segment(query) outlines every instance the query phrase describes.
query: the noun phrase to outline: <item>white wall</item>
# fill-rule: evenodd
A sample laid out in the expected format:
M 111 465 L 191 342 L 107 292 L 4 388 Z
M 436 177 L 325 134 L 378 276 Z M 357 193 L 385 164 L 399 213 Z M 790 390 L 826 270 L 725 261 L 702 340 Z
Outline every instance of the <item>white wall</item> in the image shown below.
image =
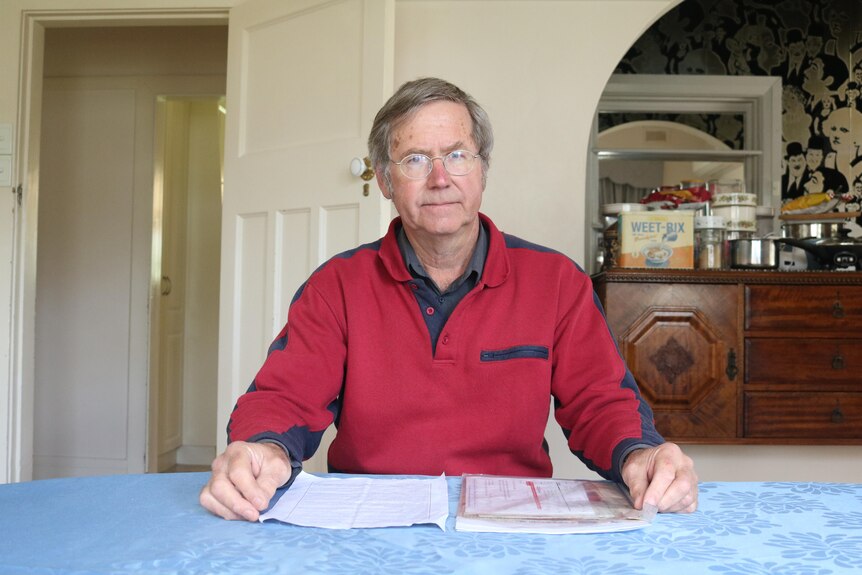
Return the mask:
M 630 45 L 672 1 L 666 0 L 591 1 L 587 2 L 458 0 L 399 2 L 396 9 L 395 85 L 423 75 L 440 76 L 457 84 L 473 95 L 487 110 L 494 124 L 496 140 L 483 208 L 502 230 L 556 248 L 578 261 L 584 261 L 584 206 L 587 150 L 593 114 L 607 79 Z

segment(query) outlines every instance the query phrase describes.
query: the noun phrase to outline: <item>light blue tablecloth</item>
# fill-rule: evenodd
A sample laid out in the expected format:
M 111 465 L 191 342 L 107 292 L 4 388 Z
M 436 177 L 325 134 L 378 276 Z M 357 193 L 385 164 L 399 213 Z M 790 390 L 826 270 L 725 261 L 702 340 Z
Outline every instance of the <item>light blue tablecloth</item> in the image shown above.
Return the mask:
M 225 521 L 211 516 L 199 506 L 196 497 L 208 474 L 115 476 L 41 481 L 0 486 L 0 575 L 36 574 L 143 573 L 214 574 L 237 573 L 256 575 L 275 573 L 370 574 L 469 574 L 570 575 L 673 574 L 820 575 L 862 573 L 862 485 L 809 483 L 703 483 L 699 511 L 690 515 L 660 514 L 649 528 L 616 534 L 540 536 L 467 533 L 455 532 L 452 514 L 445 533 L 434 526 L 340 531 L 296 527 L 275 523 L 258 524 Z M 449 478 L 450 512 L 454 513 L 461 479 Z

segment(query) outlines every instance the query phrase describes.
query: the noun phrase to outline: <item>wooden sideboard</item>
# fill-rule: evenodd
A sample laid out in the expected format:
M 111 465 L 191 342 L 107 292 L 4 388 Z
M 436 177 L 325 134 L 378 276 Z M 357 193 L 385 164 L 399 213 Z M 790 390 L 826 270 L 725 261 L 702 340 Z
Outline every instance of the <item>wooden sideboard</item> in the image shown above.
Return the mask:
M 726 270 L 715 271 L 613 269 L 593 276 L 594 285 L 621 350 L 645 397 L 654 410 L 657 428 L 671 441 L 721 443 L 862 444 L 862 272 L 801 272 Z

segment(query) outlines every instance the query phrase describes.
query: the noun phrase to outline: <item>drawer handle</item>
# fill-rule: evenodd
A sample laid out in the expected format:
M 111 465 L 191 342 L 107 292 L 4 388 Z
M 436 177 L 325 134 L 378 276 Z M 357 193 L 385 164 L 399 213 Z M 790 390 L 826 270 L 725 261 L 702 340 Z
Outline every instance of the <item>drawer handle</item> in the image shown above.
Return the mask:
M 833 410 L 831 414 L 831 421 L 836 424 L 840 424 L 844 422 L 844 416 L 841 410 L 840 406 L 836 406 Z
M 832 359 L 832 366 L 833 370 L 843 370 L 845 367 L 844 357 L 837 353 Z
M 840 301 L 841 300 L 836 300 L 833 305 L 832 310 L 832 314 L 834 318 L 843 318 L 845 314 L 844 309 Z
M 738 373 L 738 369 L 736 363 L 736 356 L 735 352 L 732 348 L 728 353 L 727 360 L 726 374 L 730 381 L 734 380 Z

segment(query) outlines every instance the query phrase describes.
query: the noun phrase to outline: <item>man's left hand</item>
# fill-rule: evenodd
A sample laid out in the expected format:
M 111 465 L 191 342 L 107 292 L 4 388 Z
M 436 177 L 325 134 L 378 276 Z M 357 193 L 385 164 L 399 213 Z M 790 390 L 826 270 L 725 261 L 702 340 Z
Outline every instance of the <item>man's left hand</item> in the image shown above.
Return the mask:
M 698 479 L 691 459 L 683 453 L 679 446 L 673 443 L 665 443 L 660 446 L 633 451 L 625 460 L 622 470 L 622 477 L 630 492 L 635 508 L 642 509 L 645 504 L 655 506 L 659 512 L 672 512 L 689 513 L 696 510 L 698 497 Z

